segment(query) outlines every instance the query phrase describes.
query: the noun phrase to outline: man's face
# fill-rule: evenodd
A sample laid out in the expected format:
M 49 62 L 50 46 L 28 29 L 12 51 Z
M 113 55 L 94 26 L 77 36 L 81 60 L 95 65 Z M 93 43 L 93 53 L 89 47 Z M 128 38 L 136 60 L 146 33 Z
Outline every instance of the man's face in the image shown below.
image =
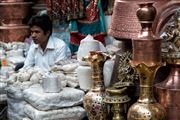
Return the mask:
M 43 30 L 39 27 L 38 26 L 35 26 L 31 27 L 30 31 L 31 29 L 31 36 L 35 44 L 39 44 L 40 46 L 44 45 L 44 42 L 45 44 L 48 40 L 49 34 L 49 32 L 48 32 L 45 34 Z

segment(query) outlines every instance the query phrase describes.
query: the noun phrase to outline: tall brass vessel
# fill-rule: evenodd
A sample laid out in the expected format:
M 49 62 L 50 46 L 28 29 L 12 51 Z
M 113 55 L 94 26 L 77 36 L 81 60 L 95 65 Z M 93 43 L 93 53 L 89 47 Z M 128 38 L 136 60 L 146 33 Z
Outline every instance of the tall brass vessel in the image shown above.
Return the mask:
M 160 104 L 162 104 L 165 108 L 167 112 L 167 114 L 168 120 L 180 120 L 180 77 L 180 28 L 180 9 L 176 11 L 172 17 L 171 22 L 167 23 L 166 28 L 164 32 L 165 36 L 164 37 L 164 42 L 165 40 L 162 50 L 162 56 L 164 60 L 171 69 L 171 70 L 167 78 L 163 81 L 155 85 L 155 94 Z
M 103 69 L 104 63 L 106 60 L 107 56 L 104 55 L 100 52 L 92 51 L 86 59 L 85 57 L 85 61 L 89 62 L 91 66 L 93 71 L 92 74 L 93 84 L 91 88 L 88 92 L 84 97 L 83 104 L 84 102 L 84 107 L 87 112 L 89 120 L 107 120 L 107 106 L 104 102 L 103 100 L 105 96 L 105 88 L 103 78 Z
M 153 82 L 157 71 L 160 66 L 162 65 L 161 60 L 161 39 L 158 38 L 153 34 L 152 29 L 152 25 L 156 15 L 156 10 L 154 6 L 153 7 L 153 2 L 141 2 L 143 3 L 139 3 L 139 8 L 137 11 L 137 16 L 140 22 L 142 28 L 139 35 L 138 34 L 138 38 L 133 40 L 133 58 L 131 62 L 131 65 L 135 67 L 138 71 L 140 76 L 140 93 L 138 101 L 131 106 L 128 111 L 128 115 L 127 119 L 130 120 L 166 120 L 166 112 L 164 108 L 158 103 L 156 101 L 153 94 Z

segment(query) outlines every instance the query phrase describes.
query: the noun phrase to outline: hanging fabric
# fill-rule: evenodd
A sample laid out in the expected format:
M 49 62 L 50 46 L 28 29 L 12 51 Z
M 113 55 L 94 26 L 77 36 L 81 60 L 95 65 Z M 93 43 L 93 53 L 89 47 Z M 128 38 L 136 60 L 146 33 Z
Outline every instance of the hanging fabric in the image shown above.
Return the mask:
M 71 25 L 70 40 L 70 47 L 72 51 L 72 52 L 76 52 L 80 43 L 80 41 L 84 38 L 89 34 L 93 36 L 94 38 L 95 39 L 103 43 L 103 45 L 105 40 L 106 34 L 106 30 L 104 18 L 104 13 L 102 9 L 101 2 L 101 0 L 90 0 L 88 4 L 87 0 L 85 2 L 84 0 L 86 7 L 85 5 L 86 10 L 85 15 L 86 17 L 82 19 L 74 20 L 71 21 Z
M 47 11 L 49 15 L 50 15 L 53 20 L 54 21 L 61 22 L 68 21 L 74 19 L 78 19 L 84 17 L 84 5 L 83 0 L 46 0 L 47 7 Z

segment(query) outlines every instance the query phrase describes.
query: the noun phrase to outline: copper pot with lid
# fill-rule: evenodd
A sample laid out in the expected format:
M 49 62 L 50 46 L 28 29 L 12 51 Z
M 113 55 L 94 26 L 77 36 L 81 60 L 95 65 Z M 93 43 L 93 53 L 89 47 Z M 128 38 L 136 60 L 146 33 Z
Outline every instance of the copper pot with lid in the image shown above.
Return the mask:
M 155 92 L 158 102 L 163 105 L 167 112 L 167 114 L 168 120 L 179 120 L 180 118 L 180 113 L 179 115 L 180 109 L 180 38 L 179 40 L 180 36 L 180 10 L 178 6 L 176 12 L 174 9 L 170 9 L 170 11 L 165 14 L 169 14 L 167 15 L 173 14 L 169 19 L 168 17 L 169 21 L 165 24 L 164 28 L 165 32 L 164 30 L 162 37 L 164 38 L 163 42 L 162 51 L 162 55 L 163 59 L 167 64 L 170 68 L 170 72 L 167 78 L 163 81 L 159 83 L 155 84 Z

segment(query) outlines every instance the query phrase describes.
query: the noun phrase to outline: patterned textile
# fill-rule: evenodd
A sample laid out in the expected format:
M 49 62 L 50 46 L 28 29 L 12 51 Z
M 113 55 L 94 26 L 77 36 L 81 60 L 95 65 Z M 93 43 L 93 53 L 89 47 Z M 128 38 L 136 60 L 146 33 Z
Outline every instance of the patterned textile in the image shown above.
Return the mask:
M 61 22 L 62 21 L 68 21 L 72 19 L 76 19 L 84 17 L 84 4 L 83 0 L 46 0 L 48 14 L 52 17 L 53 20 L 56 20 Z

